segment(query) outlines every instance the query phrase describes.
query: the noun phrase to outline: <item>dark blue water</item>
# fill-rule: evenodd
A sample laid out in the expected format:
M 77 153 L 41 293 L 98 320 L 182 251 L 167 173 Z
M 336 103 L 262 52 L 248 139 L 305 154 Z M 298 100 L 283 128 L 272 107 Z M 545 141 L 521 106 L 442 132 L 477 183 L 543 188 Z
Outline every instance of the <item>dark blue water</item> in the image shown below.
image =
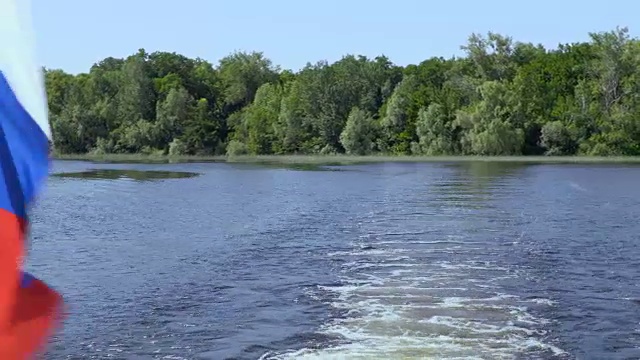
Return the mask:
M 640 187 L 640 168 L 627 166 L 559 165 L 524 165 L 495 163 L 429 164 L 381 164 L 345 167 L 340 171 L 299 171 L 228 164 L 100 165 L 77 162 L 55 162 L 54 172 L 69 172 L 100 168 L 194 172 L 200 176 L 170 179 L 135 177 L 53 177 L 34 211 L 29 268 L 55 286 L 67 297 L 70 313 L 65 326 L 50 348 L 47 359 L 246 359 L 311 358 L 328 359 L 462 358 L 471 359 L 640 359 Z

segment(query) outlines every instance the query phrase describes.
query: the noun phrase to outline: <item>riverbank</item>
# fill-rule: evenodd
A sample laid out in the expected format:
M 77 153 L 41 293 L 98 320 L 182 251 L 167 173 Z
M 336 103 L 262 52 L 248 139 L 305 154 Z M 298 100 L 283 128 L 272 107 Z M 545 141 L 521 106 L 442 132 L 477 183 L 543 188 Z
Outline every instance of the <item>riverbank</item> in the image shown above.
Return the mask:
M 381 155 L 363 156 L 341 155 L 262 155 L 254 156 L 250 155 L 238 156 L 171 156 L 136 154 L 105 154 L 101 155 L 83 154 L 57 154 L 52 157 L 56 160 L 65 160 L 86 161 L 102 163 L 169 163 L 192 162 L 216 162 L 262 164 L 283 165 L 346 165 L 387 162 L 477 162 L 481 161 L 488 162 L 548 163 L 640 163 L 640 157 L 600 157 L 578 156 L 393 156 Z

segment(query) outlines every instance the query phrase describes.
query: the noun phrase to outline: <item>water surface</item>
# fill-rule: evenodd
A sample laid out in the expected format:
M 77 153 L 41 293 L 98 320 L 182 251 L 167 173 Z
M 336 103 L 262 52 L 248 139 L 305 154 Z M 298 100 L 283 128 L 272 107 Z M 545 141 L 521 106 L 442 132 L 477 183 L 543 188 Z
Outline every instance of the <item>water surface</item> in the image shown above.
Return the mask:
M 640 257 L 638 216 L 640 212 L 640 168 L 620 165 L 522 165 L 506 163 L 378 164 L 341 167 L 342 171 L 303 171 L 231 164 L 101 165 L 78 162 L 55 162 L 53 171 L 66 176 L 53 176 L 34 211 L 29 268 L 61 290 L 68 300 L 71 313 L 46 357 L 52 359 L 262 359 L 298 358 L 341 359 L 631 359 L 640 357 Z

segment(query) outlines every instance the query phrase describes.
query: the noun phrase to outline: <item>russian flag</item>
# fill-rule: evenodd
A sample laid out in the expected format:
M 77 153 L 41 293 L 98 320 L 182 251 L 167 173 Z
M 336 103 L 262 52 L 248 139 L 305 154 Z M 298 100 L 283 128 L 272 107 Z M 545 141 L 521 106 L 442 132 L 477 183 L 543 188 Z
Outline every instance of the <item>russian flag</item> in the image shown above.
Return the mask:
M 29 0 L 0 0 L 0 360 L 19 360 L 32 358 L 43 349 L 49 337 L 60 319 L 62 300 L 60 295 L 40 280 L 22 271 L 26 246 L 27 210 L 48 177 L 50 131 L 42 70 L 35 61 L 31 30 Z

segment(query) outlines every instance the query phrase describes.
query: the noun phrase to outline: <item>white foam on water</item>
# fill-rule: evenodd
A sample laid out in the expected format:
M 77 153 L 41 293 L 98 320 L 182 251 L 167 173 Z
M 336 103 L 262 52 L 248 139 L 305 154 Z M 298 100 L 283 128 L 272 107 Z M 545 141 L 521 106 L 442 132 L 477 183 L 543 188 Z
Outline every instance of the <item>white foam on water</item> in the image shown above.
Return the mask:
M 492 256 L 474 256 L 486 250 L 486 244 L 466 240 L 463 236 L 446 236 L 441 240 L 409 239 L 395 236 L 401 232 L 388 233 L 374 231 L 374 235 L 362 236 L 353 245 L 353 251 L 337 251 L 327 255 L 346 260 L 342 265 L 342 284 L 334 286 L 319 286 L 317 290 L 331 298 L 331 306 L 342 311 L 343 316 L 333 319 L 319 330 L 322 334 L 344 340 L 340 344 L 321 348 L 308 348 L 277 354 L 265 354 L 261 359 L 511 359 L 519 357 L 532 358 L 566 355 L 564 351 L 547 342 L 545 326 L 549 321 L 530 312 L 531 307 L 555 306 L 551 300 L 542 298 L 527 300 L 505 292 L 503 284 L 526 276 L 522 270 L 491 260 Z M 417 231 L 401 233 L 411 236 L 421 233 Z
M 569 183 L 570 187 L 571 187 L 582 192 L 587 192 L 587 189 L 575 182 L 571 181 Z

